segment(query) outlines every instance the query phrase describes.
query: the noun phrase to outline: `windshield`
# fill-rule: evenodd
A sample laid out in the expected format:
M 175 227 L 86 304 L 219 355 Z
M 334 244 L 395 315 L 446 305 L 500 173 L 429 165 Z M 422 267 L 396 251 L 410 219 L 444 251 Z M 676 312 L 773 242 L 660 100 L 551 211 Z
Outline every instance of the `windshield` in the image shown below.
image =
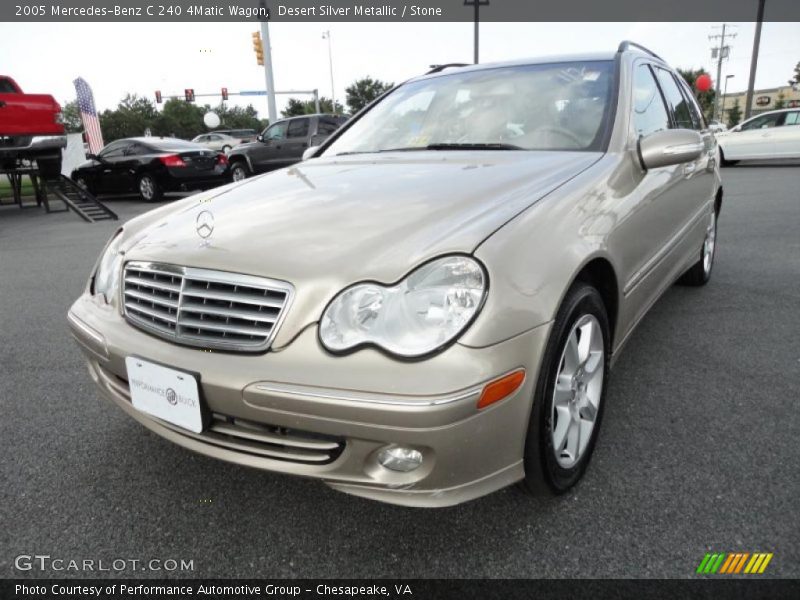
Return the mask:
M 432 150 L 489 148 L 500 149 L 593 151 L 602 149 L 608 117 L 613 76 L 613 61 L 590 61 L 505 67 L 453 73 L 408 83 L 398 88 L 357 121 L 325 150 L 324 155 L 377 152 L 395 150 Z

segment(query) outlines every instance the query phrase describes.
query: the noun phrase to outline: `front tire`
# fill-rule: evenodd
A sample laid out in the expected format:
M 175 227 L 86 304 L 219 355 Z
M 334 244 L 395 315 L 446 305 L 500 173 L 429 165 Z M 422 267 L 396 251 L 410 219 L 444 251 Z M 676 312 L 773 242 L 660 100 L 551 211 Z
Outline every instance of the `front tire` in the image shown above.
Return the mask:
M 85 190 L 90 194 L 94 194 L 94 193 L 91 187 L 83 176 L 78 175 L 73 178 L 73 181 L 81 188 Z
M 231 181 L 235 182 L 244 180 L 249 176 L 249 172 L 246 165 L 243 161 L 236 161 L 232 163 L 230 169 L 230 173 Z
M 727 160 L 724 155 L 722 148 L 720 148 L 720 165 L 723 167 L 729 167 L 734 165 L 738 163 L 740 161 L 736 160 Z
M 155 202 L 161 199 L 163 195 L 163 191 L 154 177 L 148 173 L 143 173 L 138 180 L 137 187 L 140 196 L 144 202 Z
M 562 494 L 574 486 L 582 477 L 589 463 L 598 435 L 604 409 L 610 351 L 610 328 L 606 309 L 599 293 L 593 286 L 578 282 L 570 289 L 558 312 L 546 347 L 536 388 L 526 442 L 524 461 L 526 475 L 522 487 L 534 494 Z
M 706 231 L 706 235 L 700 250 L 700 256 L 697 262 L 690 267 L 678 281 L 679 284 L 698 287 L 707 284 L 711 277 L 716 249 L 717 225 L 717 216 L 716 211 L 712 211 Z

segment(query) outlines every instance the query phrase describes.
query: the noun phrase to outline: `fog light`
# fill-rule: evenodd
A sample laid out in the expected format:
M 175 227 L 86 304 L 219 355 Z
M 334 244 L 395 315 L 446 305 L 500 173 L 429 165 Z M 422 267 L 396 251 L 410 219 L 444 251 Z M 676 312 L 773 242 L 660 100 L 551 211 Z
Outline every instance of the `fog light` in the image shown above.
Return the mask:
M 384 467 L 393 471 L 406 472 L 412 471 L 419 467 L 422 463 L 423 457 L 419 451 L 409 448 L 393 446 L 385 448 L 379 453 L 378 458 L 379 463 Z

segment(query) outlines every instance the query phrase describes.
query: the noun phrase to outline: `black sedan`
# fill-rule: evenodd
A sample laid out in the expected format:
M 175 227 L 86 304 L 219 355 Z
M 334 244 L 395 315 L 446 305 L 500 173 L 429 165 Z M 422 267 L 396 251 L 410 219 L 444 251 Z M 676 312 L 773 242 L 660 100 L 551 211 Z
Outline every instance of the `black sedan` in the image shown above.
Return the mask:
M 229 179 L 228 159 L 225 154 L 210 150 L 201 145 L 173 138 L 143 137 L 116 140 L 106 146 L 96 155 L 87 155 L 88 161 L 72 171 L 72 179 L 92 193 L 122 193 L 137 192 L 145 202 L 158 201 L 165 191 L 179 191 L 211 188 L 226 183 Z

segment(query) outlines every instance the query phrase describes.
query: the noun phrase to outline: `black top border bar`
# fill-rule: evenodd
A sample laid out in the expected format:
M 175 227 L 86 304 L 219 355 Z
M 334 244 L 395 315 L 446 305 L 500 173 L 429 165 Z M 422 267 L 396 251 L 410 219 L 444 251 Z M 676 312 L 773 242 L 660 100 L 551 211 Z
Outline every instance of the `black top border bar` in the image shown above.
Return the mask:
M 760 0 L 600 0 L 254 0 L 3 0 L 0 4 L 0 21 L 9 22 L 204 22 L 239 21 L 254 22 L 265 20 L 282 22 L 473 22 L 477 11 L 481 22 L 722 22 L 754 22 Z M 766 0 L 764 21 L 781 22 L 800 22 L 800 0 Z

